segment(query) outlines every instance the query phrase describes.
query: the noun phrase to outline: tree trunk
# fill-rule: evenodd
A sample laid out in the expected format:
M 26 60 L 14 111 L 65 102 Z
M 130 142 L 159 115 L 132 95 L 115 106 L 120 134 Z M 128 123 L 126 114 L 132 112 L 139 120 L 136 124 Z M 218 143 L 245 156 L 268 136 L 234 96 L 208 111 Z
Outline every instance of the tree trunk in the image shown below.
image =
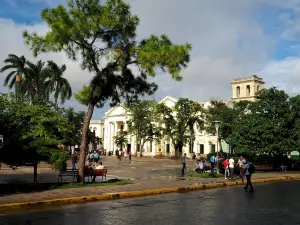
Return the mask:
M 88 110 L 85 117 L 82 130 L 81 144 L 80 147 L 80 153 L 79 166 L 78 164 L 79 170 L 79 177 L 78 181 L 81 183 L 84 183 L 84 175 L 85 159 L 86 149 L 88 133 L 90 121 L 92 116 L 95 105 L 93 104 L 89 104 Z
M 57 101 L 58 103 L 58 98 L 56 96 L 55 98 L 55 106 L 56 110 L 58 106 Z
M 34 169 L 34 184 L 37 184 L 37 163 L 36 163 L 33 165 Z
M 219 153 L 219 157 L 224 158 L 224 154 L 221 143 L 221 138 L 218 139 Z

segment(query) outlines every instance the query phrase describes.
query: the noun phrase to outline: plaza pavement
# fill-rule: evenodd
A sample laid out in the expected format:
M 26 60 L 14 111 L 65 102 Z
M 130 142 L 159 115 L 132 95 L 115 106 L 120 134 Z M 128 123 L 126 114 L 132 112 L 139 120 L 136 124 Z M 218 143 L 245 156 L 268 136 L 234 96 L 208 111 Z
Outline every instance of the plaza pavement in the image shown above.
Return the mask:
M 164 159 L 138 158 L 133 158 L 132 163 L 130 165 L 127 159 L 119 163 L 115 157 L 111 156 L 102 158 L 104 165 L 107 165 L 108 171 L 108 179 L 117 178 L 124 180 L 130 180 L 130 184 L 118 186 L 102 186 L 68 189 L 60 189 L 31 193 L 0 196 L 0 204 L 23 202 L 28 202 L 75 197 L 79 196 L 94 195 L 98 195 L 108 193 L 116 193 L 123 192 L 140 191 L 165 188 L 183 187 L 192 185 L 212 183 L 224 182 L 224 178 L 204 178 L 180 177 L 181 167 L 180 161 Z M 8 169 L 0 170 L 0 183 L 17 182 L 32 182 L 32 177 L 33 169 L 24 167 L 16 170 L 10 170 Z M 47 182 L 57 182 L 57 178 L 58 172 L 50 169 L 48 164 L 40 163 L 38 170 L 38 179 L 40 183 Z M 285 173 L 256 173 L 252 179 L 268 178 L 272 177 L 300 175 L 299 173 L 293 172 L 289 172 Z M 190 172 L 194 167 L 194 161 L 188 161 L 187 167 Z M 101 177 L 100 179 L 95 181 L 101 181 Z

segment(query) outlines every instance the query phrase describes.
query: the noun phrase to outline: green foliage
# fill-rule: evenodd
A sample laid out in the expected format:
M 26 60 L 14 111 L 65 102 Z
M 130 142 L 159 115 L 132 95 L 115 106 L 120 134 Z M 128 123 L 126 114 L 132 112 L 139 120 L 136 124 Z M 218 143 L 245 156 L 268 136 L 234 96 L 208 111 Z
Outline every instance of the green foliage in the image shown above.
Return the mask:
M 73 128 L 73 124 L 66 119 L 60 111 L 55 110 L 49 106 L 41 105 L 20 105 L 15 103 L 4 95 L 0 96 L 0 107 L 3 118 L 0 122 L 0 126 L 4 139 L 3 146 L 0 151 L 0 160 L 9 164 L 37 163 L 41 160 L 50 161 L 54 163 L 54 168 L 62 164 L 60 163 L 66 159 L 63 153 L 57 153 L 62 151 L 58 150 L 58 145 L 62 143 L 65 136 L 69 135 Z M 58 154 L 58 156 L 52 156 L 54 154 Z
M 129 102 L 125 105 L 126 111 L 129 117 L 127 122 L 128 126 L 128 132 L 133 135 L 137 137 L 137 143 L 142 145 L 139 147 L 143 148 L 144 144 L 148 141 L 154 141 L 159 142 L 161 137 L 161 133 L 160 128 L 156 122 L 155 124 L 155 109 L 156 103 L 153 101 L 143 100 L 138 101 Z
M 186 176 L 192 177 L 207 178 L 223 178 L 224 176 L 223 174 L 211 173 L 191 173 Z
M 35 55 L 45 52 L 56 52 L 65 51 L 69 57 L 75 60 L 79 60 L 79 54 L 81 59 L 80 63 L 83 69 L 95 72 L 95 75 L 91 82 L 91 86 L 88 101 L 89 104 L 96 105 L 101 108 L 106 101 L 111 100 L 111 104 L 115 105 L 123 98 L 130 100 L 135 100 L 141 95 L 154 93 L 157 88 L 156 84 L 147 82 L 147 75 L 154 76 L 157 69 L 161 69 L 168 72 L 177 80 L 181 80 L 180 72 L 182 68 L 186 66 L 189 61 L 190 44 L 180 45 L 176 45 L 171 42 L 165 34 L 159 37 L 152 36 L 139 42 L 135 40 L 136 36 L 136 29 L 139 23 L 138 17 L 131 14 L 129 5 L 121 0 L 108 0 L 101 4 L 97 1 L 76 0 L 69 0 L 68 8 L 60 5 L 52 9 L 44 9 L 41 14 L 42 18 L 49 26 L 50 30 L 46 35 L 41 36 L 36 33 L 30 34 L 26 31 L 24 33 L 24 38 L 33 51 Z M 139 75 L 135 76 L 131 70 L 134 67 L 138 68 Z M 107 58 L 108 64 L 99 65 L 102 58 Z M 86 95 L 80 103 L 87 104 Z M 101 48 L 97 43 L 102 42 Z
M 77 183 L 63 184 L 63 185 L 58 187 L 57 189 L 62 189 L 77 188 L 94 187 L 102 186 L 106 186 L 123 185 L 130 184 L 130 182 L 126 181 L 122 181 L 119 180 L 115 181 L 107 181 L 95 183 L 89 183 L 83 184 Z
M 53 150 L 53 154 L 52 152 L 50 159 L 50 162 L 52 166 L 52 168 L 57 169 L 58 169 L 62 168 L 63 164 L 67 161 L 69 157 L 67 152 L 58 150 Z
M 263 154 L 282 155 L 299 148 L 295 141 L 299 137 L 295 132 L 294 128 L 299 120 L 299 116 L 292 109 L 297 106 L 294 104 L 297 97 L 291 98 L 285 93 L 275 88 L 262 90 L 258 96 L 258 100 L 248 105 L 247 109 L 236 118 L 234 132 L 232 136 L 232 142 L 236 153 L 246 153 L 247 155 L 251 155 L 259 153 Z
M 60 109 L 62 113 L 62 114 L 68 122 L 68 124 L 72 124 L 73 125 L 72 128 L 68 128 L 70 129 L 70 132 L 66 133 L 63 137 L 63 144 L 64 144 L 72 146 L 79 145 L 80 143 L 80 141 L 82 126 L 85 113 L 86 112 L 81 111 L 77 112 L 72 108 L 67 108 L 69 109 Z
M 89 96 L 91 92 L 91 85 L 86 86 L 85 84 L 80 91 L 76 93 L 75 94 L 74 96 L 75 98 L 80 104 L 88 106 L 89 102 Z
M 156 110 L 157 120 L 162 126 L 160 127 L 163 135 L 171 141 L 176 151 L 175 152 L 177 157 L 179 156 L 179 152 L 182 152 L 182 147 L 189 143 L 191 144 L 194 143 L 195 137 L 195 129 L 202 130 L 204 123 L 202 116 L 203 109 L 200 104 L 184 98 L 180 98 L 176 103 L 174 107 L 171 108 L 162 103 L 161 103 L 156 106 Z
M 27 97 L 29 104 L 39 104 L 48 102 L 52 93 L 54 94 L 55 105 L 57 105 L 57 100 L 60 95 L 61 99 L 61 102 L 64 103 L 66 99 L 70 99 L 72 95 L 72 91 L 69 83 L 66 79 L 62 77 L 67 67 L 64 65 L 60 67 L 55 63 L 49 60 L 47 67 L 44 62 L 40 60 L 35 64 L 29 61 L 23 56 L 19 57 L 10 53 L 4 61 L 5 65 L 0 71 L 2 73 L 10 71 L 6 77 L 4 82 L 4 86 L 8 86 L 10 89 L 15 86 L 16 90 L 16 96 L 19 103 L 24 102 L 24 96 Z
M 114 142 L 117 146 L 118 147 L 121 149 L 125 148 L 128 142 L 128 141 L 127 137 L 128 133 L 127 131 L 121 131 L 123 130 L 119 131 L 116 135 L 116 136 L 113 137 L 114 141 Z

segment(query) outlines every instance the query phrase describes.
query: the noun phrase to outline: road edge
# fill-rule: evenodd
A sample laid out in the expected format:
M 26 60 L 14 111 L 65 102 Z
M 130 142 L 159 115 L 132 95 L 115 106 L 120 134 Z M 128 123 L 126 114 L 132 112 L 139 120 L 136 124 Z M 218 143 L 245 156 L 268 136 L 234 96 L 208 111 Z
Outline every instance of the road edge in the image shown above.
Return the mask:
M 5 204 L 0 204 L 0 210 L 15 209 L 21 208 L 25 208 L 37 206 L 56 205 L 71 204 L 91 202 L 99 201 L 104 200 L 111 200 L 127 198 L 139 197 L 172 193 L 181 193 L 201 190 L 206 189 L 217 188 L 230 186 L 243 185 L 242 181 L 233 181 L 229 182 L 212 183 L 204 184 L 199 184 L 182 187 L 166 188 L 148 190 L 127 192 L 109 193 L 97 195 L 83 196 L 66 198 L 47 200 L 28 202 L 11 203 Z M 300 179 L 300 175 L 295 176 L 284 176 L 268 178 L 254 179 L 253 178 L 252 183 L 262 183 L 283 181 L 292 180 L 296 180 Z

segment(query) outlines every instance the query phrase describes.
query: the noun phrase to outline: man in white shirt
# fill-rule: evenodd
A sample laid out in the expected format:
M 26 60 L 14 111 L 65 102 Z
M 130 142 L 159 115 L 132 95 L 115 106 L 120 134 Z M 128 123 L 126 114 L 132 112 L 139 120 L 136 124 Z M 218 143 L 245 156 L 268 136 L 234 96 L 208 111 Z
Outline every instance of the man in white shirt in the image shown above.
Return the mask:
M 230 157 L 229 162 L 230 177 L 231 180 L 233 180 L 234 172 L 234 161 L 233 157 Z
M 104 167 L 102 163 L 103 162 L 99 162 L 99 164 L 94 168 L 98 170 L 99 169 L 104 169 Z
M 246 160 L 245 160 L 243 156 L 240 156 L 240 160 L 239 158 L 238 163 L 240 170 L 240 178 L 241 178 L 243 183 L 244 183 L 245 169 Z

